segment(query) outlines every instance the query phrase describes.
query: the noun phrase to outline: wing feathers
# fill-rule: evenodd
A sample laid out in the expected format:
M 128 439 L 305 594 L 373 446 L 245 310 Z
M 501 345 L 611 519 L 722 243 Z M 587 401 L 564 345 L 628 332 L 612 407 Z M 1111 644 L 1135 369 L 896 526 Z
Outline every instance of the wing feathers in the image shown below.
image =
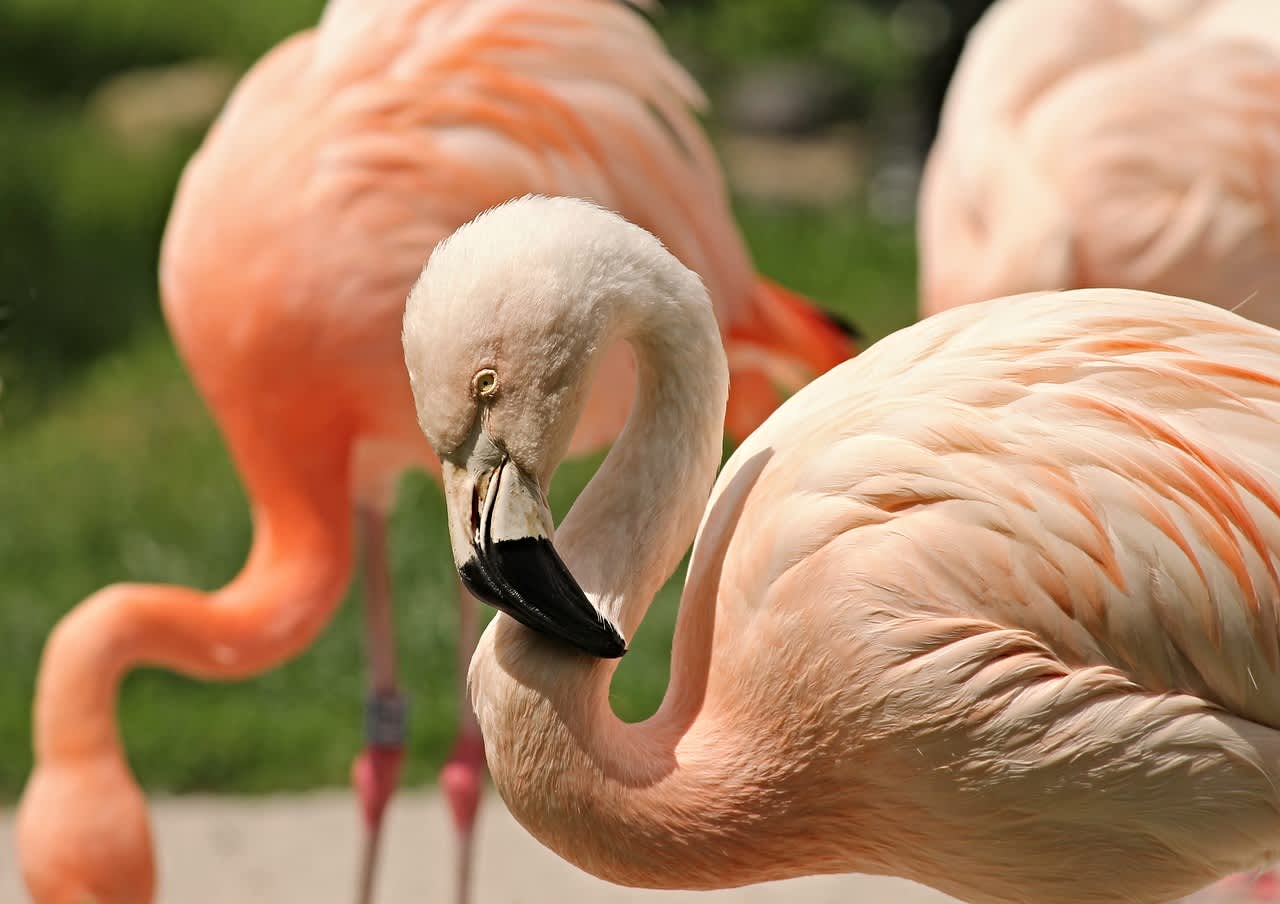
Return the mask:
M 889 338 L 802 391 L 744 445 L 745 455 L 771 443 L 779 450 L 757 489 L 778 494 L 766 525 L 749 503 L 730 554 L 746 562 L 760 556 L 801 573 L 818 559 L 841 554 L 851 612 L 865 598 L 907 614 L 977 618 L 1034 633 L 1070 666 L 1110 665 L 1149 690 L 1196 693 L 1249 718 L 1280 727 L 1280 394 L 1280 334 L 1208 305 L 1120 290 L 1078 290 L 960 307 Z M 823 518 L 806 523 L 803 513 L 817 511 L 814 494 L 824 497 Z M 766 580 L 756 610 L 785 604 L 768 596 Z

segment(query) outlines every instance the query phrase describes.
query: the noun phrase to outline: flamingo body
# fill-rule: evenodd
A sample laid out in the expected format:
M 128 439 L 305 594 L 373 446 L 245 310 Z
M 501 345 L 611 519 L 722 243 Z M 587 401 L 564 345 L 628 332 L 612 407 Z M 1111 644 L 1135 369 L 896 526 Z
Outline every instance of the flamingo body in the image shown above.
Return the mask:
M 1280 214 L 1280 16 L 1267 0 L 1091 0 L 1058 4 L 1001 0 L 971 34 L 947 97 L 937 141 L 929 157 L 920 199 L 921 308 L 924 315 L 998 295 L 1027 290 L 1119 285 L 1199 298 L 1280 327 L 1280 271 L 1277 239 Z M 1256 882 L 1259 899 L 1275 899 Z
M 504 612 L 489 625 L 470 667 L 471 692 L 496 785 L 517 819 L 548 846 L 589 872 L 629 886 L 716 889 L 810 874 L 859 871 L 904 876 L 973 902 L 1162 902 L 1269 859 L 1280 849 L 1280 455 L 1280 333 L 1201 302 L 1113 288 L 1007 298 L 948 311 L 892 336 L 797 393 L 741 445 L 712 486 L 726 369 L 703 296 L 653 240 L 612 216 L 571 202 L 531 200 L 501 207 L 462 229 L 434 254 L 406 310 L 405 350 L 423 428 L 443 460 L 456 562 Z M 530 486 L 546 483 L 573 424 L 590 365 L 569 366 L 596 321 L 628 332 L 646 375 L 628 430 L 555 532 Z M 674 640 L 671 685 L 657 714 L 639 725 L 618 721 L 608 702 L 614 663 L 663 580 L 675 567 L 700 518 Z M 559 577 L 522 584 L 535 549 L 547 550 L 554 534 Z M 537 265 L 558 274 L 551 294 L 522 276 Z M 496 374 L 494 394 L 475 391 L 474 373 Z M 587 266 L 616 259 L 632 268 Z

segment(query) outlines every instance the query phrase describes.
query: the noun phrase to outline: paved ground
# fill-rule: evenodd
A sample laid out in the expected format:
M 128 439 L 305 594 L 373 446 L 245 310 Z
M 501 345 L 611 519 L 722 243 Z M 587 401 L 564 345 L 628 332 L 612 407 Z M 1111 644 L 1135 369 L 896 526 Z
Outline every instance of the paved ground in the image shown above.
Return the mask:
M 161 863 L 161 904 L 348 904 L 352 900 L 358 823 L 350 798 L 339 791 L 295 796 L 260 798 L 183 797 L 157 801 L 153 810 Z M 577 870 L 537 844 L 511 818 L 492 794 L 481 814 L 476 904 L 560 904 L 564 902 L 680 904 L 730 902 L 749 904 L 845 904 L 948 904 L 952 899 L 908 882 L 860 877 L 816 878 L 709 894 L 635 891 L 608 885 Z M 452 904 L 451 840 L 443 806 L 436 794 L 423 792 L 402 797 L 392 810 L 379 901 L 383 904 Z M 13 866 L 12 812 L 0 810 L 0 904 L 26 902 Z
M 157 801 L 152 810 L 160 844 L 162 904 L 352 904 L 358 823 L 349 795 L 333 792 L 259 798 L 183 797 Z M 608 885 L 577 870 L 537 844 L 512 819 L 494 795 L 487 796 L 481 816 L 476 904 L 563 904 L 570 901 L 597 904 L 838 904 L 958 904 L 954 899 L 905 881 L 856 876 L 814 878 L 714 893 L 645 892 Z M 378 904 L 452 904 L 452 842 L 442 801 L 432 792 L 403 795 L 392 810 Z M 0 810 L 0 904 L 20 904 L 27 901 L 14 867 L 11 811 Z M 1226 904 L 1247 899 L 1219 888 L 1187 900 L 1184 904 Z

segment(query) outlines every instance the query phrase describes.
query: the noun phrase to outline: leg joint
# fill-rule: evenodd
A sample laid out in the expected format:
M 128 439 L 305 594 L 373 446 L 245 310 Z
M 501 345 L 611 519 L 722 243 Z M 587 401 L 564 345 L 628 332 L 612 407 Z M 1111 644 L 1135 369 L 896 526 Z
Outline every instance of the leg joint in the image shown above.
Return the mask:
M 396 692 L 375 692 L 366 697 L 364 726 L 367 745 L 375 747 L 394 748 L 402 747 L 407 737 L 408 721 L 408 705 L 404 697 Z

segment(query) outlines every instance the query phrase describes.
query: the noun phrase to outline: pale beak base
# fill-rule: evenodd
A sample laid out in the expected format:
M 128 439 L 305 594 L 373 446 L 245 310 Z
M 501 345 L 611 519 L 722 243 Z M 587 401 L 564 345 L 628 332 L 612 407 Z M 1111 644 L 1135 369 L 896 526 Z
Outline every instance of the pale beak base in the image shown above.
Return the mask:
M 626 643 L 617 629 L 591 603 L 557 553 L 550 539 L 551 517 L 535 481 L 527 477 L 505 455 L 493 467 L 490 442 L 475 444 L 486 453 L 469 457 L 466 467 L 445 467 L 444 478 L 455 563 L 463 583 L 472 594 L 535 631 L 564 642 L 585 653 L 600 658 L 619 658 L 627 651 Z

